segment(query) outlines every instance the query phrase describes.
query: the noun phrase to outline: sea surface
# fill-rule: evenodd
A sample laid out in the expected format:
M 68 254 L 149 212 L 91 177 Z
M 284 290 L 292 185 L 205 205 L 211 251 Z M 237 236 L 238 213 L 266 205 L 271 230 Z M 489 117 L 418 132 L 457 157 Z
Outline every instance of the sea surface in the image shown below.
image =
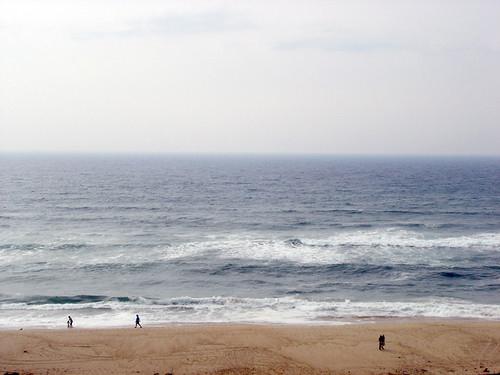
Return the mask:
M 144 325 L 192 322 L 340 323 L 388 318 L 465 318 L 500 319 L 500 158 L 411 158 L 298 156 L 100 155 L 0 154 L 0 328 L 43 327 L 65 327 L 67 315 L 72 315 L 76 327 L 133 326 L 135 314 L 140 314 Z

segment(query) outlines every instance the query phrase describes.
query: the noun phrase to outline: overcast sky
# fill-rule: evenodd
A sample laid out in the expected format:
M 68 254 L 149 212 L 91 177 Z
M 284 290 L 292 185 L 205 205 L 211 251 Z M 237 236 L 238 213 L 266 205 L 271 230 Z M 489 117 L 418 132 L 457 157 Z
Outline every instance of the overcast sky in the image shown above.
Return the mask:
M 53 1 L 0 0 L 0 151 L 199 152 L 266 152 L 387 154 L 500 154 L 500 0 L 337 1 L 307 0 L 228 1 L 76 0 Z

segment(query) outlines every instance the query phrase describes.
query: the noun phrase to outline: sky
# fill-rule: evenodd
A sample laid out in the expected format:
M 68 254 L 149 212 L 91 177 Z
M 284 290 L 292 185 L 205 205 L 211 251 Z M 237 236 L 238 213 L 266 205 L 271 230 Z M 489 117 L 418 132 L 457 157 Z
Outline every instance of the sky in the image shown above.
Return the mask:
M 500 155 L 500 0 L 366 0 L 327 1 L 323 0 L 181 0 L 74 0 L 54 1 L 0 0 L 0 151 L 103 152 L 329 153 L 348 154 Z

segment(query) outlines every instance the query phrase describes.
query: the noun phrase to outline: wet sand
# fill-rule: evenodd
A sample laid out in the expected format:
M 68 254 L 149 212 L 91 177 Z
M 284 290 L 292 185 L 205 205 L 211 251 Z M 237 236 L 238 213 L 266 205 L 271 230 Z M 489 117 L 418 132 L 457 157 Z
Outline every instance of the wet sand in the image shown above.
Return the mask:
M 371 324 L 359 324 L 336 326 L 294 325 L 175 325 L 160 327 L 109 329 L 79 329 L 0 331 L 0 375 L 9 371 L 24 374 L 165 374 L 171 371 L 175 374 L 448 374 L 489 374 L 500 373 L 500 322 L 453 321 L 399 322 L 390 321 Z M 378 337 L 383 332 L 386 337 L 386 351 L 378 351 Z

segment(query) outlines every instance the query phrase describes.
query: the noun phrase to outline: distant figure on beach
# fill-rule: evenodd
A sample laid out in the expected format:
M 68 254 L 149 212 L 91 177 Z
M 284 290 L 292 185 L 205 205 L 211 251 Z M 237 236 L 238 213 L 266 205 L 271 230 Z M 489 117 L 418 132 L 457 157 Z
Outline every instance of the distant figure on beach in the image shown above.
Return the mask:
M 73 328 L 73 320 L 70 315 L 69 317 L 68 315 L 67 328 Z
M 385 334 L 384 336 L 383 334 L 379 336 L 379 350 L 385 350 Z
M 140 319 L 138 314 L 136 314 L 135 327 L 136 329 L 138 325 L 141 329 L 142 327 L 142 325 L 140 323 Z

